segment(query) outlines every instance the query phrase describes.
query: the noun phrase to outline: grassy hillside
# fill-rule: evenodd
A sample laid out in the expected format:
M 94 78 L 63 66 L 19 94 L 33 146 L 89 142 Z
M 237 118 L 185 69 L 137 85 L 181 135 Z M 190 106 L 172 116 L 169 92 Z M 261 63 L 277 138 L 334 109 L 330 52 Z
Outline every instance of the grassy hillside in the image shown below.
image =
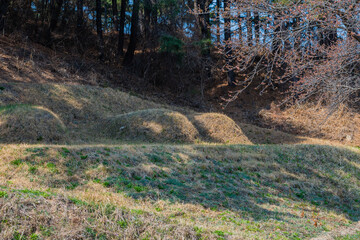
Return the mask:
M 347 226 L 360 219 L 360 150 L 355 148 L 307 145 L 268 145 L 258 146 L 236 145 L 189 145 L 185 146 L 136 144 L 130 145 L 103 146 L 5 145 L 1 146 L 0 179 L 0 239 L 307 239 L 343 226 Z
M 0 239 L 229 239 L 308 239 L 339 228 L 349 226 L 360 219 L 360 150 L 317 139 L 305 138 L 234 121 L 225 115 L 214 112 L 196 112 L 192 110 L 153 102 L 115 89 L 78 85 L 14 83 L 1 83 L 0 91 Z
M 117 66 L 108 66 L 84 57 L 73 55 L 63 51 L 54 50 L 32 42 L 24 41 L 23 36 L 13 37 L 0 36 L 0 105 L 29 103 L 37 106 L 44 107 L 57 114 L 61 114 L 63 121 L 70 121 L 69 135 L 75 127 L 77 132 L 70 137 L 71 143 L 95 142 L 100 143 L 107 142 L 114 143 L 113 139 L 106 137 L 100 141 L 98 137 L 93 139 L 94 134 L 100 132 L 89 133 L 90 129 L 87 125 L 81 126 L 85 117 L 92 119 L 97 115 L 101 121 L 104 116 L 113 117 L 120 114 L 126 114 L 140 110 L 164 108 L 184 113 L 184 109 L 155 104 L 136 98 L 127 98 L 128 94 L 108 88 L 90 87 L 88 85 L 118 88 L 144 96 L 157 102 L 189 106 L 206 111 L 213 110 L 224 113 L 238 124 L 251 143 L 317 143 L 304 137 L 327 139 L 349 145 L 360 146 L 360 115 L 356 106 L 349 108 L 344 106 L 329 117 L 329 109 L 316 105 L 309 104 L 282 109 L 278 108 L 280 93 L 271 91 L 264 93 L 259 100 L 259 92 L 251 87 L 239 96 L 238 100 L 229 104 L 226 109 L 222 109 L 223 99 L 233 89 L 228 87 L 226 81 L 212 84 L 205 84 L 204 96 L 199 88 L 192 86 L 181 94 L 156 87 L 151 83 Z M 254 124 L 261 127 L 275 129 L 302 137 L 295 137 L 262 129 L 254 128 Z M 224 142 L 236 143 L 237 142 L 246 143 L 246 138 L 239 139 L 227 138 Z M 2 93 L 3 87 L 10 96 L 6 97 Z M 209 137 L 205 136 L 203 141 L 209 141 Z M 84 84 L 77 87 L 73 84 Z M 119 144 L 125 140 L 120 138 Z M 9 93 L 11 88 L 14 93 Z M 220 136 L 221 141 L 225 139 Z
M 295 136 L 281 132 L 257 127 L 253 125 L 236 122 L 225 115 L 218 113 L 199 113 L 188 109 L 152 102 L 115 89 L 80 85 L 50 84 L 20 83 L 2 83 L 0 93 L 0 119 L 2 123 L 0 127 L 0 143 L 46 143 L 87 144 L 102 143 L 115 144 L 132 142 L 173 143 L 209 143 L 254 144 L 305 143 L 312 144 L 331 144 L 330 142 Z

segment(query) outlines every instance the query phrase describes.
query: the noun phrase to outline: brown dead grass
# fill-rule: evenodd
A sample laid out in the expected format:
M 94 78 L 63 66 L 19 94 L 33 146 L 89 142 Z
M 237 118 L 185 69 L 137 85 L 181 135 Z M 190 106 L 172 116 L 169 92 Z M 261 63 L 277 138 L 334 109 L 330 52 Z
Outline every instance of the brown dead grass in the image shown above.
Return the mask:
M 158 142 L 191 143 L 203 142 L 241 144 L 269 144 L 292 143 L 331 144 L 320 140 L 294 136 L 282 132 L 262 128 L 249 124 L 237 123 L 225 115 L 217 113 L 198 113 L 188 109 L 152 102 L 115 89 L 77 85 L 53 84 L 5 83 L 0 85 L 4 89 L 0 90 L 0 107 L 23 104 L 45 109 L 51 116 L 55 116 L 58 121 L 63 122 L 67 129 L 66 136 L 61 136 L 55 141 L 56 137 L 46 137 L 45 133 L 43 137 L 44 142 L 60 142 L 66 138 L 66 142 L 71 144 L 90 143 L 102 143 L 113 144 L 132 141 L 137 142 Z M 13 119 L 12 122 L 24 121 L 24 128 L 30 129 L 36 123 L 30 123 L 33 118 L 29 114 L 29 119 L 18 115 L 19 120 Z M 15 136 L 22 132 L 15 132 L 14 139 L 10 138 L 2 142 L 22 142 L 27 143 L 32 142 L 21 136 Z M 50 118 L 44 116 L 45 122 Z M 58 134 L 64 134 L 60 130 Z
M 34 106 L 20 105 L 11 105 L 1 109 L 0 107 L 0 141 L 3 142 L 19 142 L 17 143 L 26 142 L 33 143 L 38 142 L 57 143 L 65 141 L 65 126 L 56 114 L 46 108 Z
M 0 84 L 5 89 L 0 92 L 0 106 L 15 104 L 27 104 L 41 106 L 45 107 L 58 114 L 63 121 L 67 125 L 71 124 L 75 125 L 81 123 L 94 121 L 119 114 L 123 114 L 129 112 L 151 108 L 161 108 L 162 105 L 149 101 L 144 100 L 140 98 L 118 90 L 110 88 L 105 88 L 82 85 L 48 84 L 9 83 Z
M 270 110 L 264 110 L 260 112 L 260 116 L 270 125 L 278 126 L 283 131 L 295 133 L 299 135 L 307 136 L 317 138 L 321 138 L 339 142 L 349 145 L 360 146 L 360 114 L 343 106 L 329 116 L 329 110 L 323 107 L 309 104 L 307 105 L 294 106 L 281 111 L 277 108 L 273 106 Z
M 196 233 L 193 228 L 187 226 L 177 225 L 173 222 L 160 218 L 153 214 L 148 213 L 144 214 L 137 214 L 132 212 L 128 209 L 107 205 L 93 205 L 71 198 L 70 199 L 61 195 L 55 196 L 51 196 L 51 194 L 42 193 L 43 196 L 37 197 L 29 191 L 24 191 L 30 194 L 24 194 L 20 189 L 20 192 L 9 193 L 6 197 L 0 198 L 0 220 L 6 223 L 6 227 L 0 231 L 0 238 L 4 240 L 21 239 L 51 239 L 72 239 L 127 239 L 131 240 L 140 239 L 146 239 L 150 236 L 154 239 L 196 239 Z M 216 239 L 212 237 L 206 239 Z
M 102 133 L 102 139 L 114 139 L 137 142 L 182 143 L 198 143 L 243 144 L 270 144 L 293 143 L 328 144 L 330 143 L 316 139 L 304 138 L 300 138 L 278 131 L 265 129 L 248 124 L 237 124 L 230 118 L 223 114 L 217 113 L 193 113 L 185 114 L 175 111 L 163 109 L 148 109 L 115 116 L 103 120 L 102 119 L 93 132 Z
M 105 123 L 101 125 L 105 134 L 114 138 L 133 140 L 138 140 L 150 142 L 164 142 L 168 141 L 173 142 L 194 142 L 198 137 L 198 131 L 188 119 L 186 116 L 178 112 L 164 109 L 148 109 L 124 114 L 109 118 Z
M 360 234 L 360 222 L 356 222 L 358 223 L 353 224 L 350 226 L 346 227 L 342 227 L 330 232 L 320 236 L 312 239 L 313 240 L 355 240 L 359 238 Z
M 0 106 L 11 104 L 29 104 L 44 107 L 57 114 L 69 130 L 70 139 L 78 143 L 83 142 L 87 143 L 100 141 L 93 137 L 98 133 L 90 131 L 90 126 L 107 118 L 140 110 L 155 109 L 167 109 L 179 112 L 189 117 L 198 114 L 191 110 L 147 101 L 114 89 L 87 86 L 124 86 L 137 92 L 145 93 L 160 102 L 179 102 L 171 97 L 163 99 L 156 97 L 163 94 L 152 89 L 150 92 L 141 81 L 134 76 L 114 68 L 103 66 L 99 63 L 78 57 L 56 52 L 43 46 L 6 37 L 0 37 L 0 86 L 6 89 L 0 91 Z M 311 143 L 310 139 L 305 137 L 320 138 L 356 146 L 360 145 L 360 115 L 355 112 L 338 111 L 322 125 L 327 113 L 325 109 L 311 106 L 305 106 L 279 111 L 275 108 L 267 110 L 271 102 L 278 100 L 275 93 L 268 93 L 262 96 L 261 101 L 252 101 L 258 97 L 258 91 L 246 91 L 239 100 L 232 103 L 224 110 L 219 108 L 219 102 L 212 100 L 224 95 L 230 90 L 223 83 L 215 88 L 207 94 L 207 103 L 213 103 L 218 112 L 222 112 L 234 120 L 246 137 L 235 137 L 236 129 L 224 132 L 231 135 L 223 140 L 220 133 L 223 127 L 209 126 L 205 127 L 213 134 L 205 137 L 216 142 L 244 143 L 248 140 L 253 143 Z M 282 133 L 255 127 L 254 125 L 279 130 L 290 134 Z M 112 139 L 101 139 L 105 141 L 111 143 Z M 78 86 L 73 84 L 86 84 Z M 198 126 L 202 124 L 198 122 Z
M 219 83 L 215 86 L 209 89 L 207 93 L 207 101 L 218 111 L 225 114 L 230 117 L 236 122 L 246 123 L 269 129 L 275 129 L 299 137 L 319 138 L 353 146 L 360 146 L 360 111 L 359 104 L 348 107 L 342 106 L 329 117 L 330 110 L 327 106 L 311 103 L 289 106 L 285 108 L 279 106 L 286 98 L 286 94 L 279 89 L 273 90 L 269 89 L 260 96 L 261 89 L 256 88 L 258 83 L 244 90 L 235 101 L 230 102 L 225 109 L 220 108 L 225 102 L 220 96 L 226 97 L 229 93 L 237 90 L 230 87 L 224 81 Z
M 194 124 L 198 129 L 204 140 L 209 142 L 239 144 L 247 144 L 252 143 L 247 137 L 239 126 L 230 118 L 223 114 L 215 113 L 206 113 L 204 114 L 197 114 L 193 116 L 193 120 Z

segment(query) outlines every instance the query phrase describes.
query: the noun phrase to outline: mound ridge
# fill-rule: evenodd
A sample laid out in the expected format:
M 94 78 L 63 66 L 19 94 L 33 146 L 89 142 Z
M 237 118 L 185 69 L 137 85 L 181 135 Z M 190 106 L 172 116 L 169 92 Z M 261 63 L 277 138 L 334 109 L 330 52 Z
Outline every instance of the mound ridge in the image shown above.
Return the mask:
M 127 140 L 158 142 L 171 142 L 192 143 L 201 141 L 215 143 L 251 143 L 242 131 L 240 127 L 231 119 L 223 114 L 215 113 L 209 113 L 185 115 L 179 112 L 165 109 L 150 109 L 127 113 L 108 118 L 99 126 L 105 137 Z
M 228 143 L 235 144 L 244 143 L 248 144 L 251 143 L 238 125 L 230 118 L 223 114 L 217 113 L 204 113 L 202 114 L 196 114 L 192 116 L 193 122 L 196 127 L 199 131 L 201 135 L 204 140 L 209 142 L 224 143 Z
M 113 138 L 131 140 L 144 140 L 152 142 L 165 142 L 169 141 L 174 142 L 193 142 L 198 138 L 199 134 L 197 130 L 185 115 L 178 112 L 164 109 L 150 109 L 146 110 L 142 110 L 119 115 L 108 118 L 103 125 L 103 133 Z
M 43 107 L 26 105 L 8 105 L 8 106 L 0 108 L 0 141 L 8 143 L 21 143 L 25 142 L 30 143 L 42 142 L 49 143 L 53 143 L 64 142 L 65 138 L 65 126 L 55 113 Z
M 16 105 L 41 106 L 43 117 L 30 111 L 40 112 L 40 107 L 31 107 L 27 109 L 30 113 L 24 112 L 26 108 L 20 108 L 15 111 L 12 116 L 6 114 L 1 117 L 1 134 L 0 141 L 4 143 L 25 143 L 41 142 L 54 143 L 61 142 L 66 138 L 67 143 L 76 144 L 93 143 L 112 144 L 128 142 L 191 143 L 207 143 L 254 144 L 275 144 L 292 143 L 331 144 L 321 140 L 298 137 L 278 131 L 257 127 L 253 125 L 235 122 L 224 114 L 216 113 L 200 113 L 184 107 L 180 107 L 153 102 L 116 89 L 77 85 L 55 84 L 3 83 L 0 90 L 0 110 Z M 67 130 L 65 135 L 63 129 L 62 125 L 66 125 Z M 38 117 L 41 121 L 36 120 Z

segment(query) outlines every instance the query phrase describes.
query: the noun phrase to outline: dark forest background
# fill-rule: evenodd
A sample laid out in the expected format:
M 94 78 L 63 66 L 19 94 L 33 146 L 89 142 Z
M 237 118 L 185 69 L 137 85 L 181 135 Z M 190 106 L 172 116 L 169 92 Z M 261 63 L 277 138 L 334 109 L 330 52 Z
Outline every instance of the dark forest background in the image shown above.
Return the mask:
M 156 86 L 164 86 L 174 91 L 186 91 L 193 85 L 200 86 L 202 96 L 205 88 L 227 81 L 230 94 L 224 97 L 224 105 L 237 98 L 247 87 L 253 87 L 259 90 L 260 95 L 270 89 L 288 93 L 287 98 L 294 102 L 318 99 L 323 103 L 335 107 L 345 102 L 358 102 L 360 84 L 359 75 L 360 36 L 359 27 L 359 0 L 333 1 L 258 0 L 246 1 L 214 0 L 1 0 L 0 15 L 0 29 L 3 34 L 19 33 L 24 40 L 28 39 L 54 49 L 88 58 L 98 59 L 100 63 L 126 69 Z

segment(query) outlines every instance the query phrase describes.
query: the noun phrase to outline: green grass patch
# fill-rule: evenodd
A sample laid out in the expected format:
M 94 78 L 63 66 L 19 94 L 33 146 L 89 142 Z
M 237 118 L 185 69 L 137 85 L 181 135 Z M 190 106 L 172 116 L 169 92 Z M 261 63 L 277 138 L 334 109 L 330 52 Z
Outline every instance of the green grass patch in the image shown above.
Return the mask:
M 34 196 L 43 197 L 48 198 L 55 195 L 54 193 L 49 192 L 45 192 L 37 190 L 27 189 L 21 189 L 19 190 L 12 190 L 15 192 L 21 193 Z
M 0 191 L 0 198 L 4 198 L 8 197 L 8 193 L 4 191 Z
M 36 174 L 38 170 L 39 169 L 35 166 L 29 166 L 29 170 L 28 168 L 29 173 L 34 174 Z
M 23 162 L 23 160 L 21 159 L 18 159 L 11 161 L 10 164 L 16 166 L 20 166 Z

